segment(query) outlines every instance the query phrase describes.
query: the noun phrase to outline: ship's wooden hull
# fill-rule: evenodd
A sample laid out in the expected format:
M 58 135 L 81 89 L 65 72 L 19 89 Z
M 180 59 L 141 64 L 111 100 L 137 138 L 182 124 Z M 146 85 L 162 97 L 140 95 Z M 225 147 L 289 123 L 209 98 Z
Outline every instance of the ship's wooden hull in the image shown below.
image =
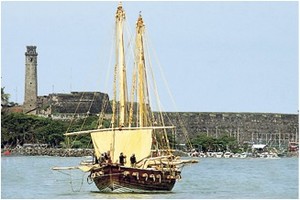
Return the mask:
M 90 176 L 96 185 L 99 190 L 103 192 L 152 192 L 157 191 L 161 192 L 166 191 L 171 191 L 175 184 L 177 179 L 181 179 L 180 171 L 176 170 L 171 171 L 169 170 L 164 170 L 142 169 L 136 168 L 126 167 L 115 165 L 108 165 L 92 170 Z

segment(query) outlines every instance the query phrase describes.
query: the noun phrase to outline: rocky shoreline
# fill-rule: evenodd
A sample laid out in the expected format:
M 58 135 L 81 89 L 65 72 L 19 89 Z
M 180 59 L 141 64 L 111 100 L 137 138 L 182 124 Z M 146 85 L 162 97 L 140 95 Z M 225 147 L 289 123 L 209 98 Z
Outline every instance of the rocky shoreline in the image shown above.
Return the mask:
M 87 149 L 89 148 L 83 149 L 79 148 L 75 149 L 75 148 L 71 149 L 61 148 L 48 148 L 34 147 L 24 148 L 20 147 L 22 148 L 2 149 L 1 150 L 1 155 L 26 156 L 48 156 L 69 157 L 76 157 L 93 156 L 94 154 L 94 149 Z M 204 154 L 200 154 L 196 156 L 194 155 L 189 155 L 188 153 L 178 150 L 173 152 L 174 156 L 189 157 L 218 157 L 217 155 L 213 156 Z M 289 152 L 288 154 L 283 157 L 295 157 L 293 156 L 299 157 L 298 152 Z M 231 157 L 235 157 L 233 156 L 228 156 Z
M 74 157 L 93 156 L 94 154 L 94 149 L 79 149 L 72 148 L 74 149 L 56 148 L 51 148 L 31 147 L 27 148 L 21 147 L 20 148 L 6 149 L 1 149 L 1 153 L 2 155 L 6 155 L 7 154 L 5 152 L 9 151 L 9 155 L 20 156 L 50 156 L 69 157 Z M 176 151 L 172 153 L 177 156 L 186 157 L 188 156 L 188 154 L 182 151 Z
M 50 156 L 69 157 L 77 157 L 90 156 L 94 155 L 94 150 L 92 149 L 74 149 L 54 148 L 14 148 L 12 149 L 5 149 L 7 150 L 2 149 L 1 153 L 2 155 L 5 151 L 9 151 L 10 152 L 9 155 L 13 155 L 32 156 Z

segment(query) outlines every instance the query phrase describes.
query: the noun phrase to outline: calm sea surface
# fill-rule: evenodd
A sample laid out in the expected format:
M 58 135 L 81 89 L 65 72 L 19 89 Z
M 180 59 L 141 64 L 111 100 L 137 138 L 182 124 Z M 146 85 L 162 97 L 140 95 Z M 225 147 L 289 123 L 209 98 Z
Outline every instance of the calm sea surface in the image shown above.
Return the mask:
M 98 198 L 114 199 L 121 198 L 141 198 L 145 199 L 152 198 L 169 199 L 167 198 L 212 199 L 216 199 L 220 198 L 224 199 L 233 198 L 244 199 L 271 198 L 298 199 L 299 195 L 298 162 L 298 158 L 266 159 L 234 159 L 202 158 L 199 163 L 186 166 L 183 169 L 182 175 L 183 179 L 176 183 L 172 191 L 167 193 L 143 194 L 130 193 L 124 194 L 119 194 L 99 193 L 93 183 L 89 185 L 86 180 L 88 174 L 81 172 L 77 170 L 67 171 L 63 173 L 50 170 L 54 166 L 75 166 L 84 158 L 69 158 L 38 156 L 33 157 L 29 156 L 7 157 L 1 157 L 1 197 L 8 199 L 12 198 L 49 199 L 82 199 L 87 198 L 91 199 Z

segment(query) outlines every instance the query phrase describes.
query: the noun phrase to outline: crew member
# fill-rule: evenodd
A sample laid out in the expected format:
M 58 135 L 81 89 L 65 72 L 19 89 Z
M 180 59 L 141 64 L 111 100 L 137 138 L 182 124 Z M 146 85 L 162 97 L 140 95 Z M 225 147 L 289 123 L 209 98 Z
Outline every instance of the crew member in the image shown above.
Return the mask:
M 100 164 L 102 164 L 106 162 L 105 156 L 102 152 L 100 159 Z
M 130 156 L 131 167 L 134 167 L 136 163 L 136 159 L 135 154 L 132 154 L 131 158 Z
M 110 165 L 112 162 L 110 154 L 110 151 L 108 151 L 107 154 L 107 161 Z
M 119 157 L 119 161 L 121 166 L 125 166 L 124 165 L 126 162 L 126 156 L 122 154 L 124 153 L 121 152 Z

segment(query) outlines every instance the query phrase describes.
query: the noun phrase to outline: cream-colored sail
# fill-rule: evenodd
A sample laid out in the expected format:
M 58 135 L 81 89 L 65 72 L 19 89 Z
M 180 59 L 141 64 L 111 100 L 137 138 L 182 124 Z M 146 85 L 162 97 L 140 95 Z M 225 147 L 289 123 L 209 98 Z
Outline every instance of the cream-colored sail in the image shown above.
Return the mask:
M 91 135 L 93 144 L 95 151 L 95 156 L 98 158 L 100 158 L 101 154 L 106 153 L 111 151 L 113 147 L 113 132 L 115 131 L 108 131 L 104 132 L 92 132 Z
M 135 154 L 137 161 L 141 160 L 149 156 L 150 156 L 152 141 L 152 129 L 147 129 L 145 130 L 118 130 L 102 132 L 95 132 L 91 133 L 92 140 L 95 149 L 95 153 L 98 158 L 102 155 L 101 154 L 109 151 L 113 163 L 117 163 L 119 160 L 119 156 L 122 152 L 127 157 L 126 162 L 127 160 L 126 166 L 130 166 L 130 159 L 129 159 L 132 154 Z

